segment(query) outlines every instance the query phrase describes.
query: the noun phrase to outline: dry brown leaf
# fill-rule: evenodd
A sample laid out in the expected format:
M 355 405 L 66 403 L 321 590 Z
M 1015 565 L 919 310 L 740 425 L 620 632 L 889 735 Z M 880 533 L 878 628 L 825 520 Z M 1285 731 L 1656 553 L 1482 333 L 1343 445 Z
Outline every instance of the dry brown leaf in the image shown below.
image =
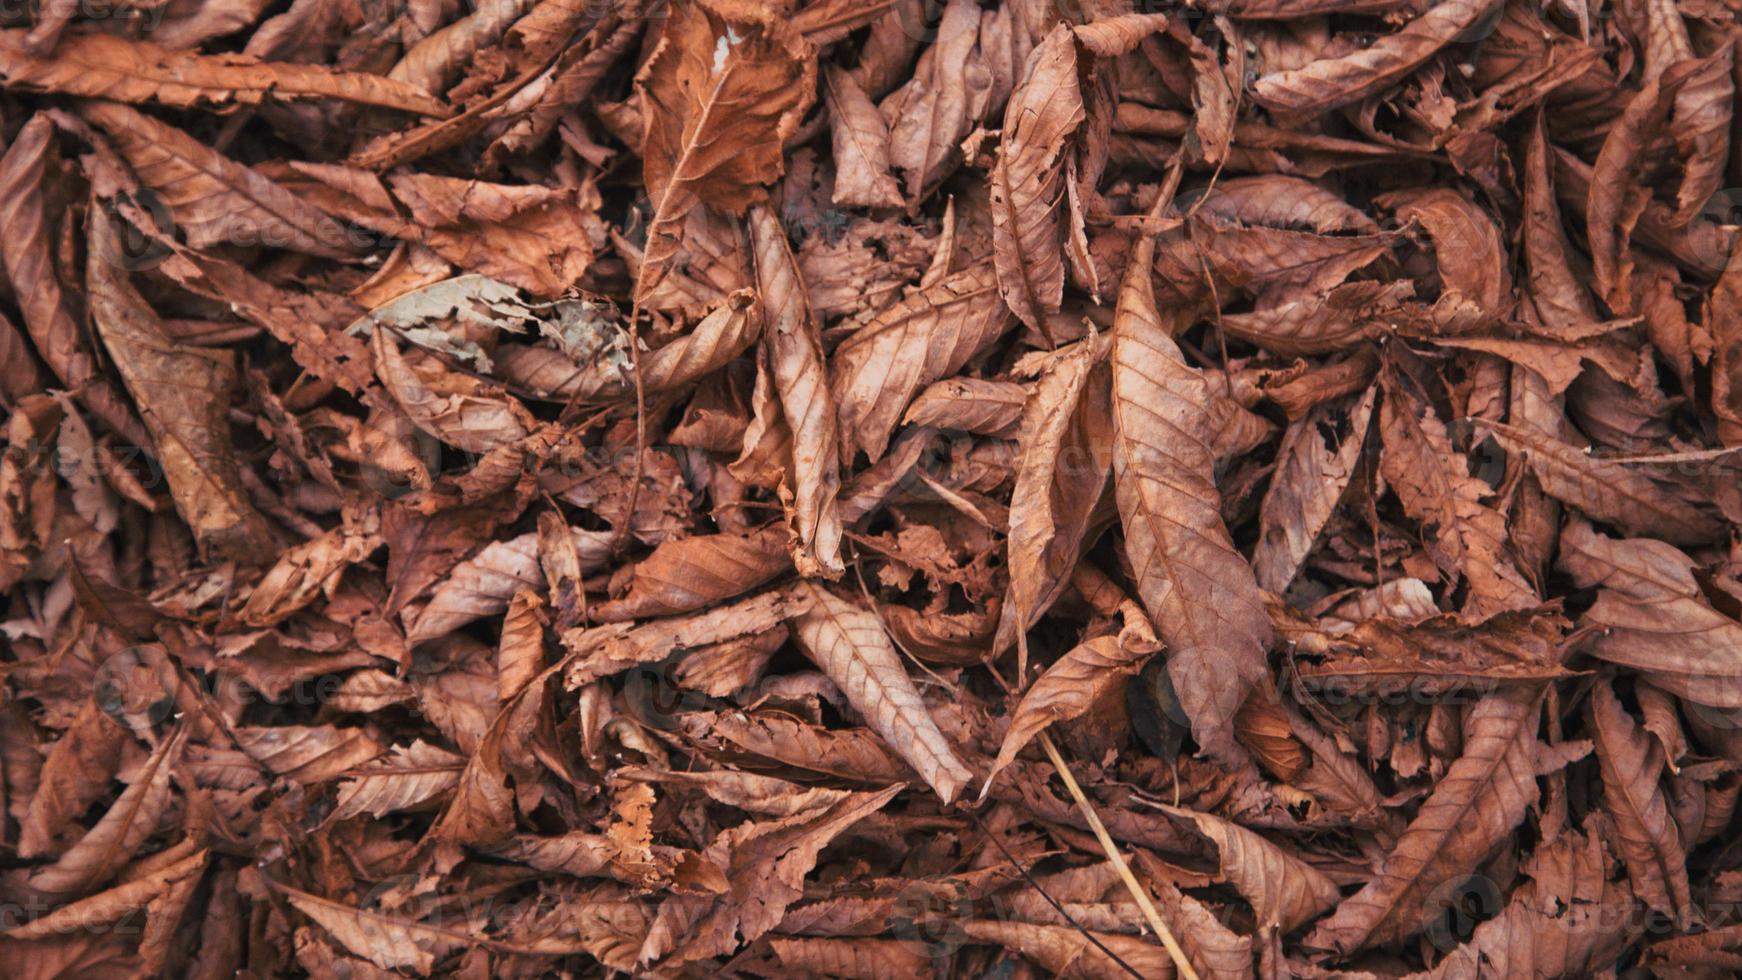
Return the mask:
M 1657 685 L 1697 704 L 1724 709 L 1742 708 L 1742 663 L 1737 663 L 1742 623 L 1712 607 L 1695 576 L 1695 561 L 1665 542 L 1646 539 L 1613 539 L 1598 533 L 1585 521 L 1575 519 L 1563 530 L 1558 565 L 1583 588 L 1599 587 L 1595 602 L 1580 618 L 1581 625 L 1593 627 L 1586 649 L 1594 656 L 1641 671 Z
M 1612 860 L 1606 853 L 1601 834 L 1594 829 L 1586 834 L 1565 832 L 1533 853 L 1524 868 L 1530 879 L 1495 917 L 1478 925 L 1469 941 L 1449 952 L 1430 975 L 1438 980 L 1480 976 L 1484 970 L 1506 975 L 1573 976 L 1595 972 L 1634 939 L 1635 928 L 1605 921 L 1600 910 L 1633 900 L 1625 880 L 1610 880 Z
M 115 222 L 105 215 L 92 220 L 93 242 L 87 272 L 92 321 L 144 419 L 177 507 L 203 548 L 215 555 L 256 563 L 269 559 L 276 548 L 270 529 L 242 485 L 229 433 L 228 396 L 236 380 L 232 359 L 223 354 L 176 345 L 164 332 L 162 323 L 128 279 Z
M 407 640 L 413 644 L 439 637 L 468 622 L 503 611 L 515 593 L 524 588 L 537 588 L 541 582 L 538 536 L 536 532 L 488 545 L 472 558 L 456 566 L 437 588 L 407 633 Z M 584 566 L 601 564 L 609 553 L 610 533 L 572 529 L 573 543 Z
M 1041 674 L 1024 694 L 1013 715 L 988 777 L 988 783 L 1013 760 L 1018 752 L 1050 725 L 1080 717 L 1101 699 L 1108 689 L 1139 670 L 1155 649 L 1122 642 L 1118 636 L 1103 636 L 1086 641 L 1064 654 Z
M 1546 493 L 1585 512 L 1590 516 L 1641 535 L 1653 535 L 1680 545 L 1710 541 L 1719 530 L 1718 521 L 1679 497 L 1658 487 L 1648 476 L 1627 466 L 1609 461 L 1530 428 L 1516 428 L 1496 423 L 1484 423 L 1501 445 L 1527 462 Z
M 990 181 L 993 224 L 994 262 L 1001 295 L 1016 317 L 1046 335 L 1045 317 L 1059 310 L 1065 279 L 1061 204 L 1067 141 L 1084 120 L 1083 100 L 1079 87 L 1075 37 L 1062 22 L 1029 55 L 1022 78 L 1006 107 L 1002 139 Z
M 457 786 L 464 764 L 464 758 L 419 740 L 408 746 L 394 746 L 388 755 L 358 770 L 340 783 L 332 820 L 344 820 L 367 814 L 376 818 L 423 805 Z
M 56 156 L 54 144 L 55 127 L 48 117 L 39 114 L 20 128 L 0 162 L 0 252 L 27 331 L 40 359 L 63 385 L 81 392 L 81 399 L 106 426 L 134 445 L 148 445 L 149 437 L 129 408 L 120 384 L 102 376 L 75 311 L 75 296 L 69 293 L 66 279 L 77 280 L 76 271 L 56 262 L 56 222 L 49 195 Z
M 1262 924 L 1276 924 L 1286 934 L 1336 905 L 1340 897 L 1336 884 L 1321 872 L 1253 831 L 1210 814 L 1168 807 L 1164 811 L 1190 823 L 1216 847 L 1220 878 L 1233 886 L 1252 906 Z
M 1330 917 L 1320 922 L 1306 941 L 1308 945 L 1346 955 L 1365 947 L 1387 943 L 1413 935 L 1442 910 L 1431 899 L 1444 883 L 1471 872 L 1507 842 L 1537 796 L 1537 724 L 1541 703 L 1540 691 L 1525 687 L 1486 695 L 1472 709 L 1466 723 L 1463 752 L 1450 767 L 1363 889 L 1342 901 Z
M 320 183 L 304 192 L 329 212 L 381 236 L 420 243 L 455 265 L 502 281 L 545 299 L 554 299 L 577 287 L 594 256 L 594 239 L 583 207 L 585 196 L 569 188 L 496 183 L 421 173 L 394 173 L 383 179 L 365 171 L 329 164 L 298 163 L 292 169 Z
M 886 310 L 843 342 L 831 355 L 831 387 L 838 410 L 842 458 L 862 450 L 874 462 L 883 456 L 899 419 L 921 387 L 953 375 L 1005 332 L 1011 315 L 998 295 L 996 273 L 991 263 L 980 263 L 950 275 Z
M 68 724 L 62 737 L 50 746 L 36 774 L 36 791 L 26 800 L 17 847 L 21 858 L 36 858 L 57 854 L 62 848 L 56 843 L 70 831 L 69 823 L 83 814 L 106 790 L 119 765 L 125 730 L 92 699 L 88 699 Z
M 1094 935 L 1099 944 L 1092 943 L 1088 935 L 1067 925 L 1044 925 L 988 919 L 975 919 L 959 923 L 963 932 L 972 939 L 1014 951 L 1057 976 L 1088 980 L 1128 978 L 1132 975 L 1102 949 L 1108 950 L 1142 977 L 1167 978 L 1177 975 L 1164 948 L 1134 937 L 1103 933 Z
M 1615 825 L 1614 845 L 1627 866 L 1633 891 L 1648 905 L 1673 918 L 1681 929 L 1690 913 L 1691 903 L 1684 847 L 1669 808 L 1669 802 L 1659 782 L 1665 768 L 1663 748 L 1628 715 L 1607 682 L 1593 687 L 1589 708 L 1592 736 L 1602 773 L 1605 807 Z
M 646 301 L 683 243 L 685 218 L 701 204 L 739 215 L 763 196 L 761 188 L 778 179 L 783 170 L 782 145 L 815 99 L 816 63 L 808 44 L 771 11 L 749 5 L 686 0 L 673 6 L 655 52 L 637 75 L 636 86 L 644 105 L 643 169 L 652 209 L 636 290 L 637 301 Z
M 63 853 L 53 864 L 31 872 L 29 886 L 41 892 L 75 892 L 106 882 L 136 856 L 144 842 L 156 832 L 157 826 L 171 804 L 171 777 L 185 742 L 185 733 L 179 732 L 156 749 L 128 779 L 128 785 L 89 831 Z
M 781 524 L 772 524 L 748 533 L 699 536 L 665 542 L 632 568 L 628 588 L 622 596 L 593 607 L 591 615 L 595 622 L 614 622 L 689 612 L 759 587 L 792 566 L 786 551 L 786 530 Z
M 921 943 L 899 940 L 770 937 L 769 944 L 781 969 L 796 973 L 868 980 L 890 976 L 925 978 L 935 976 L 930 959 Z
M 236 742 L 240 749 L 271 772 L 305 783 L 319 783 L 350 771 L 380 756 L 385 749 L 360 728 L 341 728 L 331 725 L 306 726 L 245 727 L 236 729 Z
M 1008 434 L 1019 422 L 1030 393 L 1027 386 L 1015 382 L 993 381 L 967 377 L 956 377 L 937 382 L 927 387 L 914 398 L 902 420 L 903 424 L 960 430 L 989 435 Z
M 329 595 L 335 590 L 343 570 L 365 558 L 381 544 L 379 535 L 351 528 L 338 528 L 284 552 L 256 585 L 237 615 L 242 622 L 259 627 L 275 625 L 316 600 L 324 593 Z
M 44 916 L 10 928 L 0 935 L 11 941 L 26 941 L 67 934 L 81 930 L 94 930 L 109 926 L 118 920 L 151 903 L 168 890 L 198 877 L 207 865 L 210 851 L 200 850 L 167 866 L 58 909 Z
M 975 0 L 947 0 L 933 29 L 938 42 L 923 52 L 906 81 L 879 106 L 891 129 L 890 161 L 905 174 L 906 199 L 911 206 L 929 195 L 949 172 L 961 163 L 961 142 L 985 116 L 990 108 L 995 77 L 980 46 L 981 12 Z M 904 11 L 891 11 L 894 30 L 910 35 L 914 25 L 901 19 L 914 16 Z
M 1019 644 L 1018 674 L 1027 673 L 1027 633 L 1064 590 L 1088 543 L 1085 539 L 1112 466 L 1105 449 L 1112 423 L 1105 339 L 1096 334 L 1054 359 L 1031 393 L 1023 409 L 1020 438 L 1021 450 L 1012 490 L 1007 547 L 1010 589 L 999 620 L 997 650 Z
M 63 40 L 50 57 L 30 55 L 21 30 L 0 31 L 0 69 L 9 87 L 135 103 L 155 102 L 174 107 L 257 105 L 268 99 L 328 99 L 436 116 L 447 115 L 448 106 L 415 87 L 374 75 L 333 70 L 317 65 L 263 62 L 241 54 L 206 55 L 165 49 L 145 41 L 130 41 L 107 34 L 75 34 Z
M 1088 50 L 1101 57 L 1112 58 L 1131 52 L 1146 38 L 1167 28 L 1168 19 L 1165 14 L 1143 13 L 1127 13 L 1100 17 L 1072 28 L 1079 42 Z
M 654 394 L 682 388 L 716 371 L 747 350 L 756 341 L 763 326 L 764 313 L 754 292 L 747 289 L 734 292 L 716 305 L 685 334 L 656 349 L 640 355 L 643 391 Z M 582 364 L 560 350 L 504 343 L 494 355 L 495 367 L 506 379 L 552 400 L 611 401 L 633 397 L 633 370 L 613 357 L 604 357 Z
M 725 895 L 674 895 L 663 902 L 641 949 L 640 959 L 644 962 L 661 959 L 669 953 L 677 963 L 716 955 L 757 939 L 779 922 L 787 907 L 802 894 L 801 883 L 824 847 L 839 834 L 883 807 L 902 787 L 894 786 L 879 792 L 852 793 L 834 792 L 813 807 L 780 820 L 746 823 L 722 833 L 701 856 L 720 871 L 730 890 Z
M 1492 490 L 1469 473 L 1466 458 L 1453 449 L 1447 429 L 1429 405 L 1391 375 L 1383 379 L 1379 428 L 1382 439 L 1381 470 L 1408 514 L 1435 528 L 1429 553 L 1436 565 L 1449 574 L 1463 575 L 1470 585 L 1464 614 L 1476 619 L 1536 604 L 1536 595 L 1514 566 L 1507 552 L 1504 515 L 1482 501 Z
M 1742 315 L 1738 315 L 1738 302 L 1742 302 L 1742 249 L 1732 252 L 1726 269 L 1714 292 L 1709 308 L 1711 314 L 1708 323 L 1712 336 L 1712 409 L 1717 421 L 1717 433 L 1725 446 L 1742 446 Z
M 1387 315 L 1413 295 L 1414 286 L 1407 282 L 1386 283 L 1363 281 L 1339 285 L 1326 292 L 1253 312 L 1224 315 L 1221 325 L 1231 334 L 1279 355 L 1319 354 L 1335 351 L 1350 343 L 1384 335 Z
M 1734 38 L 1703 59 L 1686 60 L 1668 69 L 1685 78 L 1676 94 L 1669 131 L 1684 159 L 1683 174 L 1676 193 L 1677 206 L 1671 222 L 1677 226 L 1685 226 L 1703 209 L 1723 184 L 1725 167 L 1730 157 L 1729 141 L 1726 137 L 1732 122 L 1735 95 L 1734 68 Z M 1680 15 L 1671 13 L 1665 19 L 1680 26 Z
M 1233 547 L 1221 515 L 1220 498 L 1214 482 L 1207 385 L 1201 373 L 1189 366 L 1160 317 L 1150 279 L 1151 238 L 1140 242 L 1119 295 L 1111 352 L 1115 432 L 1112 470 L 1133 584 L 1168 650 L 1168 671 L 1201 749 L 1219 759 L 1234 761 L 1241 754 L 1232 741 L 1231 722 L 1247 692 L 1267 679 L 1266 653 L 1273 634 L 1252 569 Z
M 1348 488 L 1365 445 L 1378 389 L 1373 386 L 1349 409 L 1346 428 L 1339 426 L 1337 432 L 1346 433 L 1335 447 L 1327 446 L 1323 433 L 1327 427 L 1337 425 L 1331 405 L 1323 405 L 1290 425 L 1278 451 L 1279 462 L 1264 500 L 1260 523 L 1261 536 L 1252 559 L 1258 584 L 1269 592 L 1285 593 Z
M 1493 0 L 1454 0 L 1434 5 L 1396 30 L 1353 52 L 1312 61 L 1302 67 L 1268 74 L 1253 83 L 1253 93 L 1260 105 L 1287 116 L 1308 117 L 1360 101 L 1382 91 L 1488 16 L 1497 5 Z
M 827 674 L 893 750 L 914 767 L 946 804 L 973 778 L 927 710 L 876 615 L 813 583 L 801 586 L 811 599 L 811 608 L 791 622 L 794 637 L 812 660 Z
M 475 378 L 449 369 L 433 356 L 420 352 L 408 358 L 386 329 L 376 329 L 373 336 L 376 371 L 385 388 L 405 414 L 421 430 L 451 446 L 470 452 L 484 453 L 525 438 L 534 423 L 525 409 L 506 392 L 494 389 Z
M 1343 232 L 1370 234 L 1379 229 L 1373 218 L 1337 194 L 1307 180 L 1279 174 L 1225 178 L 1192 203 L 1207 213 L 1244 224 L 1312 231 L 1322 235 Z
M 797 584 L 771 589 L 754 596 L 698 613 L 654 620 L 639 626 L 619 623 L 590 628 L 576 628 L 562 635 L 564 644 L 578 656 L 564 672 L 569 687 L 578 687 L 599 678 L 611 676 L 636 665 L 665 659 L 675 650 L 713 645 L 765 633 L 809 609 L 813 598 L 809 584 Z
M 763 332 L 766 360 L 784 417 L 792 433 L 790 470 L 783 490 L 790 494 L 795 536 L 793 558 L 801 575 L 837 577 L 843 569 L 840 554 L 841 523 L 835 500 L 839 489 L 839 438 L 822 345 L 785 232 L 777 218 L 766 207 L 752 209 L 749 221 L 758 281 L 764 300 L 764 309 L 771 320 Z
M 1639 185 L 1639 176 L 1649 165 L 1649 146 L 1661 133 L 1675 92 L 1665 88 L 1665 78 L 1650 79 L 1628 102 L 1607 135 L 1592 170 L 1585 215 L 1596 290 L 1614 312 L 1627 313 L 1634 308 L 1629 286 L 1632 262 L 1630 244 L 1631 234 L 1649 197 Z
M 832 68 L 826 74 L 823 89 L 833 122 L 833 154 L 837 169 L 832 200 L 837 204 L 881 208 L 900 207 L 903 202 L 900 187 L 890 171 L 888 127 L 873 103 L 851 74 Z
M 428 976 L 437 955 L 473 945 L 477 939 L 465 932 L 427 925 L 398 916 L 342 904 L 268 880 L 269 886 L 299 912 L 318 925 L 346 949 L 385 970 L 406 967 Z
M 338 222 L 258 172 L 226 158 L 181 131 L 118 103 L 94 101 L 81 108 L 81 116 L 104 131 L 116 144 L 144 185 L 155 191 L 192 247 L 201 248 L 219 244 L 281 248 L 336 258 L 350 257 L 362 251 L 360 245 Z

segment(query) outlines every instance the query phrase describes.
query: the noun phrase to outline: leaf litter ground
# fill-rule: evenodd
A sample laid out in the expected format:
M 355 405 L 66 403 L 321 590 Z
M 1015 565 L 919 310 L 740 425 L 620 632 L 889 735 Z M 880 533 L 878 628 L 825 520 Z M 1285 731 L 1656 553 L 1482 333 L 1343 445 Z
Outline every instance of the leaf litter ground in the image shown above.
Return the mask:
M 1731 0 L 1012 0 L 632 0 L 127 2 L 20 7 L 0 24 L 0 568 L 5 696 L 0 707 L 0 952 L 12 977 L 452 976 L 1727 977 L 1742 967 L 1742 856 L 1734 829 L 1742 774 L 1742 285 L 1739 12 Z

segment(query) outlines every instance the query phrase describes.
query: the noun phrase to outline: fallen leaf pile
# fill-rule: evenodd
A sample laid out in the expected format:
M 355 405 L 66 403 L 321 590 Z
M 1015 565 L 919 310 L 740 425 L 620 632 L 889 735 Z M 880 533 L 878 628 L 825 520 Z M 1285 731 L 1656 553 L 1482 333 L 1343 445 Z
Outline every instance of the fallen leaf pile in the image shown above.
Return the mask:
M 1742 70 L 1738 0 L 484 0 L 45 0 L 0 14 L 0 429 L 0 972 L 10 977 L 1726 977 L 1742 967 L 1742 339 Z

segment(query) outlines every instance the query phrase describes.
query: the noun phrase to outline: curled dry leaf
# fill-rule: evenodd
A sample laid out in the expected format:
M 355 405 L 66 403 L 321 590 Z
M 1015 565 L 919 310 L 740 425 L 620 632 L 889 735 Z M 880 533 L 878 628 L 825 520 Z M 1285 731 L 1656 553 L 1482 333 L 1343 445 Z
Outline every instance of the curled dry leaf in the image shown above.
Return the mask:
M 1528 464 L 1547 494 L 1581 510 L 1592 517 L 1638 533 L 1682 544 L 1708 541 L 1719 532 L 1718 521 L 1686 501 L 1660 489 L 1645 473 L 1597 456 L 1530 428 L 1515 428 L 1498 423 L 1486 423 L 1504 448 Z
M 74 828 L 70 822 L 85 812 L 106 790 L 118 767 L 126 733 L 122 726 L 99 707 L 94 699 L 87 699 L 32 774 L 37 790 L 24 802 L 17 845 L 21 857 L 36 858 L 58 854 L 62 848 L 56 842 Z
M 935 32 L 936 42 L 924 51 L 903 84 L 879 105 L 884 117 L 891 121 L 891 161 L 904 173 L 906 197 L 911 204 L 930 194 L 962 159 L 961 143 L 991 108 L 994 72 L 980 38 L 986 21 L 974 0 L 947 0 L 933 28 L 929 23 L 924 29 Z M 886 15 L 895 31 L 912 36 L 912 13 L 895 10 Z
M 538 185 L 509 185 L 420 173 L 393 174 L 383 180 L 370 173 L 336 165 L 296 163 L 292 169 L 320 184 L 307 192 L 327 210 L 366 229 L 357 237 L 367 241 L 370 233 L 421 244 L 461 268 L 502 280 L 542 298 L 553 299 L 576 286 L 593 256 L 594 246 L 576 191 Z
M 564 644 L 579 657 L 567 665 L 566 678 L 572 688 L 602 677 L 611 676 L 637 664 L 661 661 L 675 650 L 706 647 L 764 634 L 809 609 L 814 595 L 807 585 L 802 584 L 772 589 L 746 599 L 686 616 L 658 619 L 636 626 L 616 624 L 570 630 L 562 636 Z
M 263 244 L 318 255 L 343 258 L 358 252 L 339 223 L 256 171 L 233 162 L 182 132 L 119 103 L 93 102 L 81 108 L 81 116 L 107 133 L 145 186 L 155 190 L 191 246 L 200 247 L 253 235 Z
M 1711 298 L 1709 325 L 1713 349 L 1712 370 L 1712 406 L 1718 434 L 1724 445 L 1731 447 L 1742 446 L 1742 316 L 1737 313 L 1737 303 L 1742 300 L 1742 249 L 1732 253 L 1726 269 Z
M 1344 439 L 1334 447 L 1327 446 L 1322 434 L 1325 427 L 1337 424 L 1332 406 L 1324 405 L 1291 424 L 1279 447 L 1279 465 L 1264 500 L 1260 526 L 1260 540 L 1252 559 L 1258 583 L 1269 592 L 1283 593 L 1290 584 L 1349 486 L 1366 441 L 1378 388 L 1370 388 L 1348 412 Z
M 419 430 L 461 450 L 483 453 L 512 443 L 526 436 L 532 423 L 524 408 L 507 393 L 492 389 L 477 379 L 449 369 L 433 357 L 420 353 L 407 356 L 385 329 L 378 329 L 372 334 L 377 374 L 386 390 Z
M 356 771 L 356 775 L 341 782 L 335 808 L 330 819 L 341 820 L 366 814 L 376 817 L 414 808 L 454 788 L 457 784 L 464 766 L 464 758 L 418 740 L 407 747 L 394 747 L 387 757 Z
M 1643 902 L 1681 924 L 1688 917 L 1691 905 L 1685 851 L 1659 780 L 1665 770 L 1663 747 L 1646 733 L 1626 712 L 1608 684 L 1594 686 L 1589 707 L 1593 740 L 1602 772 L 1605 808 L 1615 826 L 1614 846 L 1628 866 L 1633 887 Z
M 450 951 L 483 945 L 494 947 L 506 953 L 522 952 L 537 955 L 537 943 L 524 947 L 492 942 L 467 930 L 423 923 L 409 917 L 345 905 L 268 880 L 267 885 L 349 951 L 384 970 L 406 967 L 428 974 L 436 956 Z
M 73 892 L 108 881 L 129 861 L 151 835 L 171 804 L 171 777 L 185 742 L 185 733 L 177 732 L 141 763 L 128 781 L 128 785 L 90 831 L 63 852 L 53 864 L 33 871 L 28 880 L 31 888 L 45 892 Z
M 591 615 L 596 622 L 614 622 L 689 612 L 756 588 L 791 567 L 785 548 L 786 530 L 778 523 L 744 534 L 720 534 L 666 541 L 633 567 L 627 591 L 622 596 L 592 608 Z
M 1013 715 L 987 781 L 1012 762 L 1020 750 L 1049 725 L 1081 716 L 1124 677 L 1136 673 L 1154 650 L 1124 643 L 1118 636 L 1103 636 L 1088 641 L 1074 648 L 1048 667 L 1023 696 Z
M 1236 313 L 1223 317 L 1222 324 L 1231 334 L 1278 355 L 1322 354 L 1337 351 L 1348 343 L 1383 335 L 1386 315 L 1412 296 L 1415 288 L 1408 281 L 1387 283 L 1363 281 L 1340 284 L 1326 292 L 1248 313 Z
M 97 894 L 62 907 L 47 915 L 0 934 L 12 941 L 44 939 L 73 932 L 106 927 L 140 909 L 152 905 L 167 892 L 188 881 L 196 882 L 207 863 L 209 851 L 201 850 L 165 867 Z
M 1213 477 L 1208 387 L 1201 373 L 1189 366 L 1162 320 L 1151 284 L 1152 239 L 1145 238 L 1139 245 L 1120 291 L 1112 340 L 1112 402 L 1115 427 L 1112 468 L 1133 582 L 1168 651 L 1168 671 L 1199 744 L 1218 758 L 1233 759 L 1240 755 L 1231 738 L 1232 719 L 1248 691 L 1267 678 L 1266 653 L 1273 634 L 1252 568 L 1232 547 Z
M 1005 434 L 1019 422 L 1030 393 L 1023 384 L 958 376 L 932 384 L 914 398 L 903 419 L 905 424 L 954 429 L 989 435 Z
M 1320 871 L 1283 850 L 1259 834 L 1210 814 L 1167 807 L 1164 812 L 1187 821 L 1215 846 L 1221 879 L 1232 885 L 1252 906 L 1262 923 L 1277 925 L 1287 933 L 1336 905 L 1340 897 L 1337 885 Z
M 923 945 L 914 941 L 820 938 L 771 938 L 768 942 L 781 969 L 800 974 L 857 977 L 901 976 L 928 977 L 935 975 Z
M 1499 4 L 1494 0 L 1451 0 L 1431 7 L 1396 30 L 1351 53 L 1317 59 L 1301 67 L 1262 76 L 1253 85 L 1254 96 L 1264 107 L 1292 116 L 1311 116 L 1363 100 L 1388 88 L 1398 78 L 1409 73 L 1491 14 Z
M 759 938 L 779 923 L 788 906 L 803 894 L 802 883 L 823 849 L 837 836 L 882 807 L 902 788 L 898 785 L 876 792 L 830 794 L 812 807 L 782 819 L 742 824 L 720 835 L 700 857 L 718 869 L 729 890 L 723 895 L 673 895 L 662 904 L 639 955 L 643 962 L 664 959 L 677 962 L 717 955 Z
M 1163 877 L 1152 876 L 1147 888 L 1159 897 L 1158 908 L 1178 926 L 1178 941 L 1190 966 L 1202 975 L 1244 980 L 1255 976 L 1253 964 L 1253 937 L 1238 934 L 1221 922 L 1211 908 L 1186 894 Z M 1159 861 L 1152 859 L 1148 863 L 1158 865 Z
M 839 553 L 842 530 L 836 502 L 839 487 L 838 436 L 834 423 L 834 410 L 820 338 L 784 229 L 769 210 L 760 206 L 751 212 L 749 224 L 759 286 L 771 321 L 764 330 L 766 356 L 783 415 L 792 434 L 789 492 L 795 533 L 794 560 L 803 576 L 838 576 L 843 568 Z
M 385 749 L 360 728 L 341 728 L 331 725 L 305 726 L 251 727 L 237 730 L 237 745 L 249 756 L 270 772 L 306 783 L 319 783 L 375 759 Z
M 1062 22 L 1029 54 L 1023 77 L 1006 108 L 1004 134 L 992 173 L 991 192 L 995 267 L 1001 296 L 1021 321 L 1046 334 L 1045 316 L 1058 311 L 1062 298 L 1065 275 L 1061 203 L 1067 141 L 1084 119 L 1083 99 L 1079 88 L 1075 38 Z
M 1088 933 L 1066 925 L 1047 925 L 991 919 L 974 919 L 960 923 L 962 931 L 971 939 L 1009 949 L 1058 976 L 1108 979 L 1131 976 L 1126 967 L 1145 977 L 1170 977 L 1176 975 L 1172 962 L 1161 947 L 1133 937 L 1107 933 Z
M 435 590 L 407 634 L 407 639 L 414 643 L 439 637 L 468 622 L 505 610 L 514 594 L 521 589 L 537 589 L 541 583 L 538 536 L 536 532 L 487 545 L 474 557 L 456 566 Z M 571 531 L 576 552 L 584 566 L 598 567 L 609 553 L 609 532 Z
M 92 217 L 92 249 L 88 269 L 91 318 L 145 421 L 175 504 L 202 547 L 216 555 L 254 562 L 264 561 L 275 549 L 271 531 L 242 483 L 229 433 L 226 402 L 236 379 L 232 359 L 224 354 L 175 344 L 165 333 L 162 323 L 126 277 L 118 231 L 109 217 L 102 215 Z
M 260 627 L 275 625 L 319 598 L 323 592 L 330 594 L 347 567 L 362 560 L 382 543 L 380 537 L 372 533 L 345 528 L 339 528 L 290 549 L 268 570 L 238 613 L 238 618 L 249 625 Z
M 1381 469 L 1408 513 L 1436 529 L 1434 542 L 1429 552 L 1435 564 L 1448 574 L 1465 576 L 1470 584 L 1464 612 L 1478 620 L 1501 611 L 1523 608 L 1536 603 L 1535 594 L 1508 556 L 1504 515 L 1483 501 L 1492 490 L 1471 474 L 1465 457 L 1453 448 L 1448 430 L 1428 405 L 1393 375 L 1383 387 L 1379 427 L 1382 440 Z
M 6 232 L 0 239 L 0 252 L 15 294 L 20 297 L 23 324 L 38 355 L 59 382 L 80 393 L 82 403 L 113 432 L 135 446 L 148 445 L 149 436 L 126 404 L 119 384 L 97 374 L 97 363 L 74 315 L 54 257 L 53 232 L 44 177 L 51 163 L 53 126 L 40 115 L 25 125 L 0 161 L 0 225 Z M 51 399 L 34 389 L 15 402 L 18 409 L 33 404 L 41 407 L 29 412 L 14 412 L 12 427 L 32 432 L 59 420 L 47 418 L 55 412 Z M 47 432 L 18 441 L 46 438 Z
M 1018 672 L 1026 673 L 1026 633 L 1060 595 L 1079 561 L 1092 517 L 1110 472 L 1111 461 L 1103 450 L 1112 424 L 1105 340 L 1095 334 L 1055 360 L 1035 386 L 1023 409 L 1020 440 L 1022 450 L 1012 490 L 1007 553 L 1010 570 L 1010 592 L 999 619 L 999 648 L 1019 642 Z
M 747 289 L 730 293 L 685 333 L 667 344 L 640 356 L 643 391 L 657 393 L 680 389 L 724 367 L 755 343 L 762 328 L 764 315 L 755 292 Z M 495 353 L 495 367 L 505 379 L 529 389 L 541 397 L 561 401 L 606 402 L 633 397 L 633 369 L 616 357 L 599 357 L 587 363 L 577 363 L 574 357 L 548 347 L 504 344 Z
M 903 203 L 900 187 L 891 172 L 888 127 L 874 104 L 851 73 L 831 69 L 826 76 L 824 91 L 833 124 L 833 148 L 837 169 L 832 200 L 838 204 L 879 208 L 900 207 Z
M 1249 225 L 1308 230 L 1321 234 L 1342 232 L 1371 233 L 1378 230 L 1373 218 L 1338 195 L 1304 179 L 1282 175 L 1263 175 L 1225 179 L 1192 203 L 1208 213 Z
M 1612 879 L 1613 857 L 1608 854 L 1597 820 L 1587 833 L 1565 832 L 1533 854 L 1524 869 L 1529 879 L 1494 918 L 1477 925 L 1469 941 L 1451 951 L 1430 974 L 1436 978 L 1478 976 L 1486 969 L 1510 975 L 1530 972 L 1540 976 L 1578 976 L 1594 972 L 1637 938 L 1637 927 L 1603 921 L 1599 910 L 1633 900 L 1626 882 Z

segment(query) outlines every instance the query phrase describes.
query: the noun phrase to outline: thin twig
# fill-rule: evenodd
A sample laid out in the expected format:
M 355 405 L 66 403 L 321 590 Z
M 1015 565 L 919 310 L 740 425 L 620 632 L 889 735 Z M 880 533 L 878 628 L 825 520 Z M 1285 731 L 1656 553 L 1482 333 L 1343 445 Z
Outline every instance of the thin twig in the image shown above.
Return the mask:
M 646 397 L 640 354 L 639 298 L 632 302 L 629 344 L 635 398 L 636 452 L 626 514 L 622 525 L 616 530 L 611 543 L 611 554 L 619 554 L 632 529 L 639 500 L 647 450 Z
M 1104 851 L 1173 960 L 1181 980 L 1201 980 L 1150 899 L 1147 893 L 1128 866 L 1095 810 L 1070 772 L 1066 763 L 1048 733 L 1041 732 L 1038 739 L 1101 845 Z
M 1030 872 L 1009 850 L 973 810 L 968 810 L 969 814 L 984 835 L 991 841 L 1031 887 L 1063 918 L 1097 948 L 1134 977 L 1144 980 L 1143 975 L 1110 949 L 1083 926 L 1033 878 Z

